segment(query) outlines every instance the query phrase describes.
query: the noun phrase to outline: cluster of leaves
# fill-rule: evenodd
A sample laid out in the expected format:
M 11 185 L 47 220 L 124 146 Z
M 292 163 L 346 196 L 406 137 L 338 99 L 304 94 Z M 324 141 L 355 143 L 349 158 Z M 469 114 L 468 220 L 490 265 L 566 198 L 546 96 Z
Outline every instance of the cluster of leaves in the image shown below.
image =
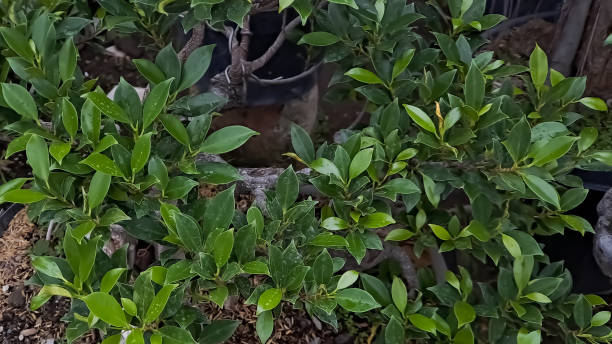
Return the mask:
M 341 324 L 340 308 L 383 326 L 376 334 L 376 343 L 435 342 L 537 343 L 557 335 L 569 343 L 606 342 L 612 338 L 608 311 L 596 311 L 605 301 L 594 295 L 571 295 L 571 276 L 561 263 L 551 263 L 534 236 L 563 234 L 566 228 L 583 233 L 594 231 L 586 220 L 570 213 L 588 195 L 580 179 L 569 173 L 575 168 L 601 168 L 612 163 L 612 152 L 595 149 L 596 128 L 573 131 L 580 105 L 601 111 L 608 110 L 600 99 L 584 97 L 585 78 L 567 78 L 550 68 L 543 50 L 535 48 L 528 67 L 506 65 L 481 48 L 483 42 L 476 34 L 501 22 L 502 16 L 484 14 L 485 0 L 456 0 L 409 4 L 402 0 L 335 0 L 324 6 L 304 0 L 278 2 L 280 11 L 295 11 L 315 28 L 298 41 L 311 46 L 314 57 L 338 64 L 330 97 L 358 97 L 366 101 L 372 117 L 368 127 L 347 133 L 345 141 L 315 147 L 305 130 L 292 126 L 293 158 L 312 169 L 309 175 L 297 175 L 291 166 L 280 175 L 276 188 L 268 193 L 265 204 L 253 204 L 245 214 L 235 209 L 234 185 L 207 200 L 197 191 L 200 183 L 229 184 L 241 179 L 236 169 L 229 164 L 197 160 L 199 153 L 222 154 L 242 146 L 256 132 L 237 125 L 207 133 L 223 99 L 208 93 L 192 96 L 184 92 L 206 73 L 214 46 L 199 47 L 183 62 L 163 37 L 179 19 L 186 30 L 203 21 L 216 28 L 228 20 L 240 25 L 253 4 L 244 0 L 211 1 L 99 0 L 100 7 L 90 20 L 68 15 L 76 10 L 70 2 L 18 12 L 0 30 L 4 55 L 0 103 L 9 123 L 4 129 L 14 137 L 6 156 L 24 150 L 35 178 L 20 178 L 0 186 L 0 202 L 30 203 L 28 214 L 41 225 L 53 220 L 62 230 L 63 257 L 33 256 L 36 274 L 31 281 L 43 287 L 31 305 L 35 310 L 55 295 L 72 299 L 67 338 L 71 342 L 93 328 L 103 334 L 107 343 L 196 343 L 219 343 L 229 338 L 240 322 L 208 319 L 199 306 L 204 302 L 223 307 L 232 296 L 257 307 L 257 335 L 265 344 L 285 306 L 303 310 L 335 328 Z M 86 25 L 129 33 L 140 32 L 151 36 L 161 48 L 154 61 L 134 60 L 136 67 L 151 85 L 144 99 L 123 79 L 111 99 L 80 73 L 75 38 Z M 445 278 L 437 282 L 431 269 L 419 269 L 416 279 L 404 272 L 409 266 L 365 273 L 348 268 L 407 241 L 418 257 L 425 251 L 459 251 L 494 268 L 496 283 L 473 283 L 469 270 L 443 271 Z M 140 273 L 128 266 L 128 247 L 109 252 L 110 229 L 119 225 L 133 237 L 162 247 L 154 264 Z M 322 203 L 300 197 L 300 185 L 310 183 L 327 202 Z M 421 35 L 410 26 L 415 23 L 433 34 Z M 467 196 L 449 205 L 445 199 L 458 194 Z

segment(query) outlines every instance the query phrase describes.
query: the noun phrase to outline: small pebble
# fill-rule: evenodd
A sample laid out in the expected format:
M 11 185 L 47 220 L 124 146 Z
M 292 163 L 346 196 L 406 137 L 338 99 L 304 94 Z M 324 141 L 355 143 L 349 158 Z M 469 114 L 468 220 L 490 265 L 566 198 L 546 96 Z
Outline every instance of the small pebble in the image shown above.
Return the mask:
M 18 341 L 23 341 L 24 337 L 23 335 L 19 335 L 18 339 L 20 340 Z
M 5 285 L 2 287 L 2 291 L 5 292 L 7 292 L 9 289 L 10 288 L 9 285 Z

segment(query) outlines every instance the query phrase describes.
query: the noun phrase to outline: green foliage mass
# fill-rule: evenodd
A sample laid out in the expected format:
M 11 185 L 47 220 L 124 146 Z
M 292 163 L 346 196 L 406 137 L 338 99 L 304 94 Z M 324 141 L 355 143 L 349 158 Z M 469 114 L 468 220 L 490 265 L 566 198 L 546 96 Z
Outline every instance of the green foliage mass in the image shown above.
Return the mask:
M 103 343 L 119 343 L 126 334 L 128 343 L 219 343 L 229 338 L 240 322 L 229 320 L 209 320 L 197 305 L 210 302 L 221 308 L 231 296 L 257 308 L 257 334 L 263 343 L 274 333 L 274 322 L 288 306 L 302 310 L 337 329 L 347 311 L 380 326 L 375 343 L 539 343 L 558 336 L 567 343 L 608 342 L 612 336 L 609 311 L 600 310 L 605 303 L 599 296 L 571 294 L 572 278 L 561 262 L 551 262 L 534 236 L 561 235 L 566 231 L 593 232 L 587 220 L 569 213 L 585 199 L 588 191 L 571 171 L 575 168 L 598 169 L 612 165 L 612 151 L 596 149 L 598 130 L 588 126 L 576 131 L 583 107 L 607 112 L 604 101 L 584 96 L 585 78 L 566 77 L 548 67 L 547 55 L 537 46 L 527 66 L 509 65 L 483 50 L 479 33 L 500 23 L 504 17 L 484 14 L 485 0 L 456 0 L 407 3 L 401 0 L 279 1 L 280 12 L 296 12 L 307 25 L 296 42 L 307 47 L 312 59 L 337 64 L 328 98 L 365 100 L 372 119 L 365 129 L 349 132 L 345 141 L 314 146 L 308 134 L 298 126 L 292 127 L 293 158 L 310 168 L 310 174 L 297 174 L 292 167 L 285 169 L 263 204 L 253 204 L 245 214 L 235 209 L 234 184 L 241 176 L 230 164 L 196 160 L 199 153 L 222 154 L 238 148 L 257 132 L 241 126 L 231 126 L 209 133 L 212 120 L 225 101 L 211 93 L 192 95 L 184 93 L 207 71 L 215 46 L 202 46 L 182 62 L 168 39 L 169 30 L 179 24 L 186 31 L 205 20 L 213 30 L 233 22 L 239 26 L 255 4 L 245 0 L 98 0 L 94 9 L 79 1 L 2 2 L 2 62 L 0 106 L 12 139 L 5 157 L 24 150 L 34 178 L 18 178 L 0 186 L 0 202 L 27 203 L 29 216 L 39 224 L 57 223 L 63 232 L 61 257 L 32 256 L 36 273 L 30 282 L 43 286 L 30 305 L 35 310 L 55 295 L 72 299 L 66 335 L 70 343 L 94 328 L 105 336 Z M 133 61 L 151 88 L 143 100 L 126 80 L 120 82 L 112 100 L 79 70 L 77 44 L 87 35 L 97 36 L 108 31 L 147 34 L 159 48 L 155 59 Z M 429 268 L 406 274 L 410 267 L 362 272 L 344 268 L 348 259 L 361 263 L 369 255 L 389 250 L 408 241 L 415 254 L 455 251 L 489 265 L 495 272 L 494 280 L 473 280 L 474 271 L 461 267 L 438 282 Z M 163 247 L 155 264 L 140 273 L 129 267 L 127 245 L 108 255 L 103 249 L 118 224 L 132 237 Z M 209 200 L 200 196 L 197 188 L 202 183 L 227 185 L 226 189 Z M 300 197 L 300 186 L 313 185 L 325 202 Z M 447 202 L 454 195 L 464 195 L 465 201 Z

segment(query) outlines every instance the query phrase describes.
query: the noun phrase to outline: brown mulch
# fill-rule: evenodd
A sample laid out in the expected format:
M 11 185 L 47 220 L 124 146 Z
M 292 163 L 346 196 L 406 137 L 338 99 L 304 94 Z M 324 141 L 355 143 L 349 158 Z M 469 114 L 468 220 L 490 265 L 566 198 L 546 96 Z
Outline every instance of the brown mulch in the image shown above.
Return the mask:
M 70 307 L 70 301 L 65 298 L 53 298 L 37 311 L 30 311 L 29 306 L 31 298 L 37 294 L 38 287 L 23 285 L 33 275 L 33 270 L 30 264 L 29 254 L 31 247 L 43 234 L 27 217 L 25 208 L 18 213 L 0 238 L 0 344 L 11 344 L 15 343 L 32 344 L 59 342 L 65 332 L 66 324 L 60 320 Z M 94 343 L 90 340 L 83 340 L 78 343 Z
M 266 344 L 323 344 L 348 343 L 353 341 L 345 341 L 337 340 L 338 337 L 343 337 L 343 335 L 338 336 L 330 326 L 313 320 L 305 311 L 292 309 L 290 305 L 286 305 L 283 309 L 283 316 L 275 319 L 274 333 Z M 257 307 L 254 305 L 247 306 L 240 302 L 235 302 L 222 309 L 209 303 L 202 304 L 203 311 L 211 320 L 228 319 L 241 321 L 241 323 L 232 337 L 224 343 L 229 344 L 260 344 L 256 331 L 256 323 L 257 319 L 256 312 Z
M 201 184 L 199 190 L 199 195 L 204 198 L 209 199 L 214 197 L 220 192 L 228 188 L 230 186 L 225 185 Z M 244 213 L 248 212 L 247 211 L 254 202 L 255 198 L 252 194 L 239 194 L 235 201 L 235 205 L 236 209 Z

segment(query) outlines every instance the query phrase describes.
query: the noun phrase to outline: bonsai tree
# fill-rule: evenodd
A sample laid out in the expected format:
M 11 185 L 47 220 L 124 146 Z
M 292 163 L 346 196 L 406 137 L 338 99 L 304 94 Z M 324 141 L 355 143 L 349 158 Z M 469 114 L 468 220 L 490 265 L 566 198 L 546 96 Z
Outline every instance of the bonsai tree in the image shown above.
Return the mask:
M 572 278 L 561 262 L 550 262 L 536 236 L 593 231 L 588 221 L 569 212 L 584 200 L 588 191 L 571 171 L 575 168 L 605 168 L 612 165 L 612 152 L 593 149 L 598 133 L 596 128 L 573 129 L 582 106 L 601 111 L 608 110 L 603 100 L 583 96 L 586 79 L 566 76 L 549 68 L 546 54 L 536 46 L 527 67 L 506 64 L 480 48 L 484 42 L 477 34 L 504 20 L 500 15 L 484 15 L 485 0 L 457 0 L 408 4 L 401 0 L 253 3 L 232 0 L 216 2 L 99 0 L 101 7 L 84 13 L 69 4 L 58 14 L 53 8 L 27 9 L 0 30 L 5 54 L 1 107 L 15 119 L 4 130 L 13 137 L 6 155 L 24 151 L 35 177 L 15 179 L 0 186 L 1 202 L 29 203 L 28 216 L 42 226 L 52 221 L 63 250 L 60 256 L 32 256 L 36 273 L 30 281 L 42 287 L 30 304 L 34 310 L 55 296 L 70 298 L 68 342 L 94 329 L 109 343 L 217 343 L 229 339 L 240 322 L 231 320 L 209 321 L 199 306 L 204 302 L 221 308 L 231 301 L 257 306 L 257 335 L 264 344 L 272 336 L 275 321 L 289 307 L 300 309 L 337 329 L 348 314 L 366 319 L 372 324 L 370 341 L 393 344 L 409 341 L 428 343 L 537 343 L 557 337 L 568 343 L 608 342 L 610 313 L 599 308 L 606 303 L 600 296 L 571 294 Z M 303 128 L 292 126 L 293 152 L 287 154 L 309 169 L 285 168 L 262 202 L 252 204 L 245 214 L 235 208 L 235 183 L 242 177 L 232 165 L 203 158 L 201 154 L 222 154 L 238 148 L 257 132 L 238 125 L 208 132 L 216 111 L 223 106 L 219 94 L 188 95 L 185 91 L 206 73 L 214 46 L 198 46 L 205 27 L 225 31 L 232 41 L 242 31 L 226 81 L 231 89 L 256 69 L 258 60 L 245 61 L 250 15 L 271 10 L 300 15 L 288 22 L 277 40 L 285 39 L 288 30 L 306 22 L 309 29 L 297 39 L 319 59 L 337 64 L 329 99 L 349 97 L 365 102 L 364 112 L 371 113 L 368 127 L 347 130 L 341 141 L 315 146 Z M 155 59 L 133 61 L 151 86 L 143 100 L 127 82 L 121 81 L 112 100 L 78 71 L 75 39 L 82 28 L 61 31 L 91 13 L 97 14 L 84 25 L 98 25 L 94 32 L 113 30 L 146 32 L 160 47 Z M 155 262 L 141 270 L 129 264 L 134 246 L 113 237 L 120 227 L 132 237 L 158 246 Z M 176 22 L 193 31 L 191 40 L 178 52 L 164 40 L 168 31 Z M 456 252 L 467 262 L 462 268 L 447 267 L 439 252 Z M 227 185 L 223 191 L 207 199 L 197 189 L 203 184 Z M 407 247 L 418 257 L 427 252 L 432 268 L 417 268 Z

